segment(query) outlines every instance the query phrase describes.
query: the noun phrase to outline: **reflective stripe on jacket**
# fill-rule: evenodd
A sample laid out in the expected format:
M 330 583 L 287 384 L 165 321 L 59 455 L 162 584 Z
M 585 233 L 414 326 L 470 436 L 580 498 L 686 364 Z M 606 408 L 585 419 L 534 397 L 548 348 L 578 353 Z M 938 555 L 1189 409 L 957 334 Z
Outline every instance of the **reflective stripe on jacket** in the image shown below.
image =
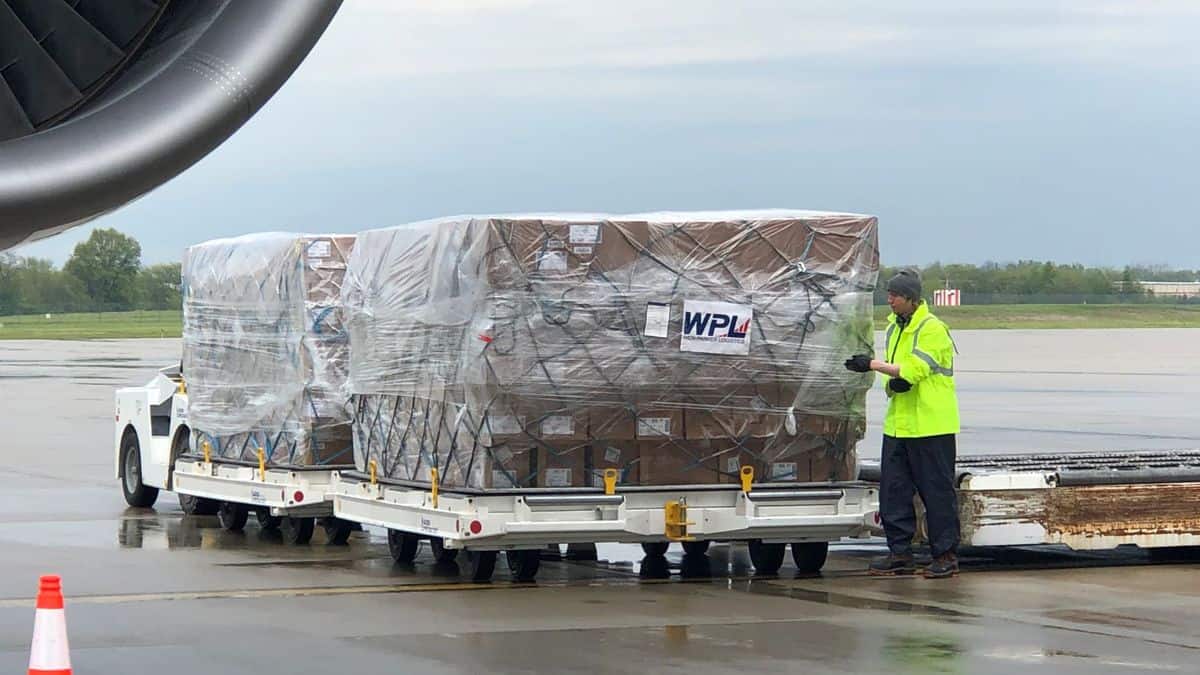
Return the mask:
M 883 384 L 889 398 L 889 405 L 884 424 L 884 434 L 900 438 L 916 438 L 960 433 L 959 412 L 954 377 L 954 345 L 947 326 L 930 312 L 926 304 L 921 302 L 908 323 L 901 329 L 894 314 L 890 318 L 885 340 L 886 349 L 885 360 L 900 367 L 900 377 L 913 385 L 910 391 L 897 394 L 886 388 L 890 377 L 883 376 Z

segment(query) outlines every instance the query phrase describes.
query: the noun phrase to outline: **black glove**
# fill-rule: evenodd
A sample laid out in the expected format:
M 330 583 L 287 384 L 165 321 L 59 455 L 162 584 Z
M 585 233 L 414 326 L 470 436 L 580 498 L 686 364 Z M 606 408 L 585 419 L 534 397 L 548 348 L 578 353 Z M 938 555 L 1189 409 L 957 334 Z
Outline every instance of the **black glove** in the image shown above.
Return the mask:
M 905 379 L 897 377 L 889 380 L 888 387 L 893 393 L 906 393 L 912 389 L 912 384 Z
M 869 355 L 859 354 L 853 356 L 844 362 L 845 368 L 853 372 L 864 373 L 871 372 L 870 364 L 872 359 Z

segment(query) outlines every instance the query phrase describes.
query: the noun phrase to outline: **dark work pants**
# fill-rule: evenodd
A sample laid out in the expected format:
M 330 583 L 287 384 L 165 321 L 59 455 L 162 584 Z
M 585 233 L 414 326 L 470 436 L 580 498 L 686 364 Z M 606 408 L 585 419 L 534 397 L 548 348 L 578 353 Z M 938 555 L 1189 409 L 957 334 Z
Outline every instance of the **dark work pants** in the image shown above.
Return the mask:
M 919 438 L 897 438 L 884 435 L 881 458 L 880 508 L 882 522 L 890 551 L 895 555 L 910 555 L 917 522 L 914 505 L 914 494 L 919 494 L 925 507 L 930 547 L 934 556 L 957 551 L 960 529 L 955 483 L 956 440 L 954 434 Z

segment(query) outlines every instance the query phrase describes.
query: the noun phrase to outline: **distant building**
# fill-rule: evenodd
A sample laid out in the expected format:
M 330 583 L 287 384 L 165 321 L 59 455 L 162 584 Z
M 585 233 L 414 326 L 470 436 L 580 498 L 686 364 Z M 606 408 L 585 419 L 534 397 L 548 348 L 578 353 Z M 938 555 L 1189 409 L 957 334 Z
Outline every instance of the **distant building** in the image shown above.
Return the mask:
M 962 299 L 961 289 L 936 289 L 934 292 L 934 305 L 938 307 L 951 306 L 960 306 Z
M 1157 297 L 1184 298 L 1200 297 L 1200 281 L 1190 282 L 1169 282 L 1147 281 L 1136 282 L 1140 288 Z M 1123 286 L 1122 282 L 1117 282 L 1117 289 L 1122 290 Z

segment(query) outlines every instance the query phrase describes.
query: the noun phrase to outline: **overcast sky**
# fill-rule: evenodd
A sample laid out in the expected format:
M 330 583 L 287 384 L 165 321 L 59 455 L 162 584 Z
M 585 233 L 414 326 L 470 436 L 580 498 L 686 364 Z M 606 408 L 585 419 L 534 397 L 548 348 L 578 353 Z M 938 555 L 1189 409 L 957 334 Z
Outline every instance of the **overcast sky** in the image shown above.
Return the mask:
M 884 259 L 890 263 L 1040 259 L 1110 265 L 1153 262 L 1200 269 L 1200 202 L 1197 167 L 1200 139 L 1200 1 L 974 0 L 747 1 L 709 0 L 347 0 L 329 30 L 297 73 L 258 115 L 213 154 L 156 192 L 90 225 L 16 252 L 63 261 L 94 226 L 114 227 L 141 239 L 146 263 L 178 260 L 183 248 L 204 239 L 263 230 L 346 232 L 459 213 L 565 210 L 614 212 L 782 207 L 861 212 L 879 215 Z

